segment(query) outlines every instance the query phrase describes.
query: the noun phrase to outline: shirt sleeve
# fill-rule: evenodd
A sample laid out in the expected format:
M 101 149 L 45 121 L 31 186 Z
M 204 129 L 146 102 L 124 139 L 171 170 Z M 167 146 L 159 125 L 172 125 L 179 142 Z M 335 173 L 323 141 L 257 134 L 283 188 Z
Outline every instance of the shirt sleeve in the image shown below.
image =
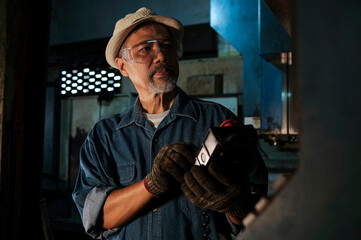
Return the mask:
M 80 150 L 80 164 L 78 176 L 72 196 L 80 214 L 86 233 L 97 239 L 104 239 L 118 230 L 116 229 L 107 230 L 102 228 L 103 206 L 107 197 L 116 187 L 110 185 L 102 171 L 96 151 L 92 146 L 92 142 L 88 137 L 85 141 Z
M 103 206 L 107 197 L 115 188 L 113 187 L 94 187 L 87 196 L 85 200 L 83 211 L 83 225 L 86 233 L 93 237 L 97 239 L 102 239 L 106 238 L 116 232 L 120 228 L 109 229 L 111 230 L 106 230 L 101 228 L 102 222 L 101 218 L 103 211 Z

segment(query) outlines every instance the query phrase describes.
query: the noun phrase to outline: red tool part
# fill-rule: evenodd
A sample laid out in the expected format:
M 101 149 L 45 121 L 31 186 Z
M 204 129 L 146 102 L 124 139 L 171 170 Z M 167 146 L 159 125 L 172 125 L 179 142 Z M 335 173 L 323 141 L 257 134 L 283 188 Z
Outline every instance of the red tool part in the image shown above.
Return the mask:
M 223 122 L 220 126 L 221 127 L 225 127 L 234 126 L 238 125 L 238 124 L 237 120 L 233 119 L 227 119 L 227 120 Z

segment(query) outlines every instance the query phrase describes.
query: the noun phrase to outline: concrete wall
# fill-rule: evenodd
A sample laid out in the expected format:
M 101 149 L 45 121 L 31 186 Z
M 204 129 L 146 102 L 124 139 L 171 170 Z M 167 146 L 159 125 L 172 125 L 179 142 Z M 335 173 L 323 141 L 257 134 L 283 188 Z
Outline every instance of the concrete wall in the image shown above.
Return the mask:
M 178 85 L 187 92 L 187 82 L 190 77 L 206 75 L 222 75 L 223 89 L 222 93 L 241 93 L 243 89 L 242 72 L 242 66 L 243 61 L 241 56 L 235 56 L 233 57 L 211 58 L 201 59 L 187 60 L 183 60 L 179 62 L 180 69 L 180 73 L 178 81 Z M 200 85 L 200 90 L 202 87 Z

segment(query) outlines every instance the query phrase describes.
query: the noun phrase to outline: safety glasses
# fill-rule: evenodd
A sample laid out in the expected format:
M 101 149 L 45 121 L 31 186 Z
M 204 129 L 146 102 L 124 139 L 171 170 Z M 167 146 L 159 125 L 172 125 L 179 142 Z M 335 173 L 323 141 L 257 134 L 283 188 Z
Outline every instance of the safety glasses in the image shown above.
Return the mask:
M 159 51 L 168 56 L 173 56 L 179 59 L 181 56 L 182 58 L 183 50 L 182 43 L 175 39 L 166 38 L 164 39 L 158 39 L 141 42 L 133 46 L 125 48 L 120 50 L 120 55 L 127 61 L 132 63 L 136 63 L 143 64 L 148 63 L 154 59 L 158 55 Z

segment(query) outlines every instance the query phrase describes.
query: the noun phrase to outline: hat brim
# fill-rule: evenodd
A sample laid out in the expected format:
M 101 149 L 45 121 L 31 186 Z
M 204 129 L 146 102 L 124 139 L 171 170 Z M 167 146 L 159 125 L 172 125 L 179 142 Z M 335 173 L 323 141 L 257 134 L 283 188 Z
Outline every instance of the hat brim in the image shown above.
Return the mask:
M 152 16 L 144 18 L 134 23 L 127 28 L 111 37 L 107 45 L 105 53 L 106 56 L 106 60 L 111 67 L 117 68 L 117 64 L 116 64 L 115 60 L 118 56 L 120 47 L 123 42 L 130 32 L 138 25 L 144 22 L 155 22 L 160 23 L 166 26 L 169 30 L 172 37 L 180 41 L 184 40 L 183 39 L 183 26 L 181 22 L 176 19 L 168 17 L 156 15 L 157 16 Z

